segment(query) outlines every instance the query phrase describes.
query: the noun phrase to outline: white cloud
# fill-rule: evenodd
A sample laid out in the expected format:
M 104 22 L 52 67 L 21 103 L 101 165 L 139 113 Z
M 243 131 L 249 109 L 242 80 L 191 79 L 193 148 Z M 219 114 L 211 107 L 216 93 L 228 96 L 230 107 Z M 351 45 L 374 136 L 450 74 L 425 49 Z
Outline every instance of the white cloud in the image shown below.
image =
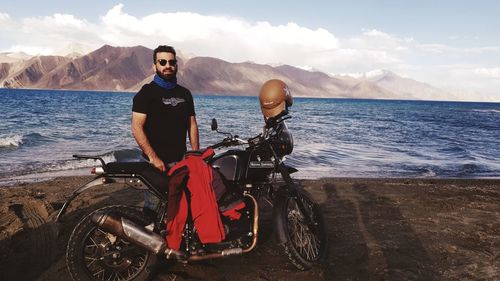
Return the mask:
M 194 13 L 156 13 L 142 18 L 138 18 L 124 12 L 122 3 L 112 8 L 102 19 L 104 32 L 101 37 L 111 44 L 120 45 L 144 45 L 152 48 L 160 44 L 171 44 L 183 50 L 206 56 L 213 56 L 232 61 L 253 61 L 259 63 L 276 63 L 293 61 L 298 65 L 307 65 L 309 54 L 337 48 L 338 44 L 337 38 L 326 30 L 320 28 L 313 30 L 300 26 L 295 23 L 274 26 L 267 22 L 260 22 L 252 23 L 241 19 L 219 16 L 206 16 Z
M 451 51 L 451 49 L 447 46 L 439 44 L 422 44 L 418 46 L 417 47 L 424 52 L 438 54 L 438 55 L 443 54 L 449 51 Z
M 349 73 L 364 72 L 376 69 L 392 69 L 401 63 L 404 56 L 411 52 L 410 47 L 412 43 L 413 39 L 401 39 L 386 33 L 376 30 L 368 30 L 354 37 L 343 39 L 338 39 L 339 43 L 337 48 L 317 54 L 309 54 L 310 64 L 319 69 L 332 73 Z
M 448 54 L 459 55 L 479 55 L 492 53 L 496 53 L 500 52 L 500 47 L 492 46 L 483 47 L 467 48 L 459 48 L 445 45 L 441 44 L 421 44 L 416 46 L 420 50 L 425 52 L 438 54 L 440 55 L 445 54 L 450 55 Z
M 295 66 L 298 68 L 308 71 L 312 71 L 316 70 L 311 66 L 307 66 L 308 65 L 304 66 Z
M 78 19 L 72 15 L 64 14 L 55 14 L 50 16 L 22 19 L 21 31 L 29 38 L 28 42 L 40 45 L 44 47 L 50 47 L 50 49 L 55 50 L 59 49 L 63 46 L 74 43 L 79 43 L 81 42 L 94 45 L 98 44 L 102 44 L 102 40 L 98 40 L 99 28 L 96 24 L 92 24 L 83 19 Z
M 25 28 L 33 28 L 34 30 L 41 29 L 47 29 L 52 30 L 55 32 L 67 32 L 68 30 L 72 30 L 79 31 L 87 29 L 88 25 L 85 20 L 81 20 L 76 18 L 72 15 L 55 13 L 53 16 L 48 16 L 41 18 L 28 18 L 24 20 Z
M 6 23 L 10 22 L 10 16 L 6 13 L 4 13 L 0 12 L 0 25 L 4 25 Z
M 15 27 L 16 29 L 16 24 L 12 19 L 9 14 L 0 12 L 0 39 L 4 39 L 5 40 L 0 40 L 2 41 L 6 40 L 5 39 L 9 34 Z
M 31 55 L 50 55 L 53 53 L 53 49 L 49 47 L 34 46 L 22 45 L 14 45 L 9 48 L 2 51 L 3 52 L 24 53 Z
M 383 50 L 392 52 L 397 51 L 403 51 L 408 49 L 408 45 L 413 43 L 415 41 L 412 39 L 404 39 L 373 29 L 375 30 L 371 30 L 365 31 L 362 34 L 346 40 L 342 43 L 347 47 L 359 49 Z
M 500 68 L 480 68 L 474 70 L 474 73 L 488 78 L 499 79 L 500 79 Z

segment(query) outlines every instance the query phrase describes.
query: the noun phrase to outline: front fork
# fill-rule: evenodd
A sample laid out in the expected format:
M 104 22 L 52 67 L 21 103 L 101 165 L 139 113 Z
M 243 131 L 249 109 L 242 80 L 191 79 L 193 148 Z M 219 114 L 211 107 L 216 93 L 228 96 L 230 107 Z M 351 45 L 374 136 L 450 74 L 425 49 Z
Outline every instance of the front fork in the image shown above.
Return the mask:
M 311 227 L 314 227 L 314 220 L 312 216 L 315 215 L 306 208 L 299 192 L 299 187 L 295 183 L 291 177 L 289 171 L 289 167 L 280 161 L 279 166 L 279 170 L 286 185 L 286 192 L 288 193 L 285 195 L 294 198 L 300 211 L 303 215 L 305 219 L 306 224 Z

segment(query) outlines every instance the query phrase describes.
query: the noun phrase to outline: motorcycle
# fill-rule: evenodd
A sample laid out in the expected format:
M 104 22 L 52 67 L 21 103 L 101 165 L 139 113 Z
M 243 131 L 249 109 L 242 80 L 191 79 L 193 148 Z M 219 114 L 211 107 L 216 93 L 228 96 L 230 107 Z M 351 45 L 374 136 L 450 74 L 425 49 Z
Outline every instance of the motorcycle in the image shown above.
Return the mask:
M 73 280 L 148 280 L 153 274 L 156 265 L 162 258 L 187 263 L 201 260 L 218 258 L 244 254 L 255 249 L 259 234 L 259 199 L 264 198 L 273 205 L 272 219 L 275 234 L 290 262 L 299 270 L 307 270 L 324 258 L 327 250 L 327 237 L 321 210 L 309 195 L 294 182 L 290 175 L 298 170 L 285 164 L 283 160 L 293 150 L 293 140 L 285 122 L 290 117 L 286 112 L 267 120 L 263 132 L 255 137 L 245 140 L 229 133 L 219 132 L 216 119 L 212 119 L 212 130 L 227 135 L 222 141 L 211 146 L 212 149 L 229 148 L 228 150 L 218 153 L 206 160 L 219 174 L 232 195 L 245 203 L 241 218 L 235 221 L 221 218 L 227 233 L 225 240 L 215 244 L 201 244 L 192 220 L 188 218 L 183 230 L 181 246 L 179 250 L 170 249 L 166 244 L 166 212 L 168 204 L 168 193 L 165 189 L 169 179 L 166 173 L 162 173 L 146 162 L 115 162 L 105 163 L 103 159 L 97 156 L 73 155 L 78 159 L 92 159 L 100 161 L 101 165 L 92 169 L 96 176 L 92 181 L 76 189 L 60 210 L 57 217 L 58 222 L 63 216 L 69 204 L 81 193 L 95 186 L 111 183 L 121 183 L 137 189 L 144 189 L 158 198 L 160 203 L 153 214 L 147 214 L 137 207 L 121 205 L 106 206 L 95 211 L 83 218 L 75 227 L 69 239 L 66 254 L 67 267 Z

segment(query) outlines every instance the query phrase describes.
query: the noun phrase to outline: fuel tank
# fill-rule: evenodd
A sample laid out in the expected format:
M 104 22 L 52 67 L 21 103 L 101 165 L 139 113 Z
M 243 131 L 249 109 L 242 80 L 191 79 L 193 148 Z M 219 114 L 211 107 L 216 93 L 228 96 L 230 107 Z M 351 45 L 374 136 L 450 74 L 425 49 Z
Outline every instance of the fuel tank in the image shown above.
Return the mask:
M 248 152 L 241 150 L 229 150 L 227 151 L 215 156 L 210 164 L 228 181 L 238 181 L 245 177 L 246 171 L 246 164 L 248 161 Z
M 219 171 L 222 176 L 228 181 L 263 182 L 267 181 L 269 176 L 274 169 L 274 163 L 269 154 L 262 150 L 248 149 L 246 150 L 229 150 L 214 157 L 211 163 L 212 166 Z

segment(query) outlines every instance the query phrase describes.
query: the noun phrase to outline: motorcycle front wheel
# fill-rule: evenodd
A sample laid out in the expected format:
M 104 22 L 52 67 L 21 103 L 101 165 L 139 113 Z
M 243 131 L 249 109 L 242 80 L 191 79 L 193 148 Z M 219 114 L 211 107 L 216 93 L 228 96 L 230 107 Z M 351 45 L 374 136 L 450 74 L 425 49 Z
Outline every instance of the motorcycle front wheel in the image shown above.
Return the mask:
M 92 213 L 82 219 L 73 231 L 69 240 L 66 253 L 66 260 L 68 269 L 73 280 L 78 281 L 96 281 L 105 280 L 128 281 L 144 281 L 149 279 L 153 273 L 157 258 L 154 254 L 136 246 L 131 243 L 112 234 L 106 232 L 98 228 L 91 220 Z M 148 220 L 140 209 L 129 206 L 117 205 L 115 206 L 108 206 L 95 211 L 111 212 L 128 218 L 137 223 L 143 225 L 148 225 Z
M 278 224 L 279 228 L 277 229 L 279 237 L 283 237 L 284 240 L 282 244 L 289 259 L 296 268 L 300 270 L 308 270 L 315 264 L 321 261 L 325 258 L 327 251 L 327 236 L 322 213 L 318 204 L 304 191 L 300 190 L 297 197 L 284 196 L 278 215 L 281 222 Z M 305 213 L 302 212 L 298 205 L 299 199 L 305 207 Z M 310 218 L 308 223 L 307 217 Z

